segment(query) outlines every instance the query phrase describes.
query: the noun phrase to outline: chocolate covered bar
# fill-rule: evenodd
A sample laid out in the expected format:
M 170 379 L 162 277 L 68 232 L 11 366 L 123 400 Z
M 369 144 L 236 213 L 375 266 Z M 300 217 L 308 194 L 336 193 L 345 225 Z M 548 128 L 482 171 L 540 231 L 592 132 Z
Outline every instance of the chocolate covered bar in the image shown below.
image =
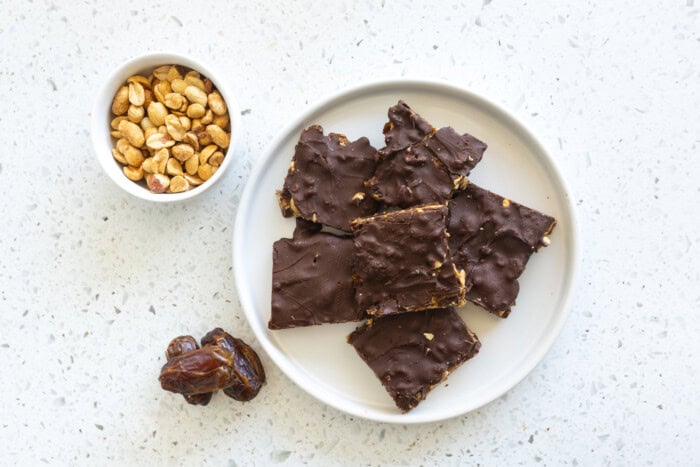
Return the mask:
M 277 192 L 280 207 L 285 217 L 298 216 L 310 221 L 327 225 L 349 232 L 351 219 L 371 215 L 377 211 L 377 201 L 366 194 L 363 182 L 374 174 L 376 163 L 376 149 L 370 145 L 368 139 L 363 137 L 353 142 L 349 141 L 344 135 L 332 133 L 324 135 L 322 126 L 315 125 L 303 130 L 285 179 L 283 189 Z
M 382 155 L 378 163 L 374 176 L 365 183 L 372 196 L 386 206 L 406 208 L 416 205 L 448 201 L 456 190 L 463 189 L 467 184 L 467 177 L 472 169 L 481 159 L 486 148 L 485 144 L 469 134 L 461 135 L 449 126 L 438 130 L 424 140 L 392 153 Z
M 531 255 L 543 246 L 547 246 L 550 241 L 548 237 L 555 224 L 555 219 L 470 183 L 465 191 L 458 193 L 449 203 L 450 216 L 448 224 L 449 244 L 455 264 L 467 272 L 467 285 L 471 286 L 467 294 L 467 299 L 501 317 L 506 318 L 515 304 L 519 289 L 518 277 L 522 274 Z
M 356 299 L 362 310 L 366 310 L 369 315 L 378 316 L 454 305 L 459 306 L 465 304 L 465 274 L 454 266 L 448 247 L 446 235 L 447 206 L 440 204 L 431 204 L 355 220 L 352 224 L 354 247 L 353 277 L 356 290 Z
M 349 236 L 343 237 L 320 231 L 322 226 L 298 219 L 292 239 L 280 239 L 273 244 L 273 265 L 271 315 L 268 325 L 269 329 L 279 329 L 330 323 L 353 321 L 359 321 L 366 316 L 360 311 L 354 296 L 351 267 L 353 242 Z
M 452 308 L 447 308 L 411 313 L 405 313 L 367 321 L 348 336 L 348 341 L 372 370 L 400 409 L 405 412 L 410 410 L 423 400 L 434 386 L 442 381 L 458 366 L 478 353 L 481 345 L 476 335 L 470 331 Z
M 365 184 L 372 196 L 386 206 L 405 208 L 418 205 L 446 201 L 451 198 L 455 190 L 466 187 L 468 174 L 481 160 L 486 149 L 486 144 L 469 134 L 460 135 L 452 127 L 437 129 L 414 111 L 402 100 L 388 110 L 389 121 L 384 125 L 385 147 L 379 150 L 378 155 L 379 159 L 375 173 Z
M 389 121 L 384 125 L 383 132 L 385 136 L 385 142 L 386 146 L 379 151 L 384 154 L 388 154 L 399 150 L 404 149 L 413 144 L 421 141 L 427 136 L 435 132 L 436 128 L 426 120 L 411 109 L 403 100 L 399 100 L 397 104 L 389 108 L 388 113 Z

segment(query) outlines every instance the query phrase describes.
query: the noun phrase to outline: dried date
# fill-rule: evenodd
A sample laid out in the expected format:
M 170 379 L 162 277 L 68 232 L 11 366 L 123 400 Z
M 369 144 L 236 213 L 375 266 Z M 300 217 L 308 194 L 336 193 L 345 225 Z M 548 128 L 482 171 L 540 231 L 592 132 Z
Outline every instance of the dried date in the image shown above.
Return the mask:
M 230 386 L 224 389 L 224 393 L 228 396 L 239 401 L 249 401 L 256 397 L 265 381 L 265 373 L 261 362 L 255 351 L 248 345 L 240 339 L 235 338 L 220 328 L 216 328 L 208 333 L 201 341 L 203 347 L 215 345 L 228 350 L 233 355 L 233 369 L 237 377 L 237 381 Z
M 166 360 L 169 361 L 174 358 L 199 349 L 196 339 L 191 336 L 179 336 L 171 341 L 166 351 Z M 209 393 L 191 394 L 183 394 L 183 396 L 189 404 L 206 406 L 210 402 L 213 392 L 207 392 Z
M 265 373 L 261 362 L 255 351 L 243 341 L 232 336 L 219 327 L 206 334 L 201 342 L 201 349 L 192 336 L 181 336 L 171 341 L 166 352 L 167 363 L 162 367 L 159 380 L 163 389 L 183 395 L 189 404 L 207 405 L 213 393 L 221 388 L 228 396 L 240 401 L 248 401 L 256 397 L 265 381 Z
M 228 387 L 236 381 L 236 375 L 233 369 L 233 356 L 228 350 L 215 346 L 206 346 L 171 359 L 162 368 L 160 378 L 162 388 L 169 391 L 182 394 L 198 394 L 211 392 Z

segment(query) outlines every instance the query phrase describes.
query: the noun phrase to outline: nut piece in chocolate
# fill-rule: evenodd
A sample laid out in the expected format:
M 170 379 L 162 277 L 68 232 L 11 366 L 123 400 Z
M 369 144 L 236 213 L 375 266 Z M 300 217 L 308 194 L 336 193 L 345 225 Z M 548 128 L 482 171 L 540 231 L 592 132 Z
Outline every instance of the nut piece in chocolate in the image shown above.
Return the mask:
M 356 299 L 362 310 L 366 310 L 369 315 L 378 316 L 450 306 L 462 306 L 465 302 L 465 281 L 464 272 L 457 269 L 453 264 L 446 237 L 446 226 L 447 206 L 440 204 L 430 204 L 355 220 L 352 225 L 354 237 L 354 252 L 353 277 L 356 290 Z
M 314 325 L 362 320 L 365 316 L 356 302 L 352 282 L 352 267 L 353 239 L 348 236 L 342 237 L 320 231 L 321 225 L 298 219 L 292 239 L 280 239 L 273 244 L 273 261 L 271 317 L 267 326 L 271 329 L 280 329 Z
M 458 193 L 449 203 L 450 216 L 448 225 L 449 243 L 455 264 L 467 272 L 467 285 L 471 285 L 467 299 L 501 317 L 506 318 L 515 304 L 519 289 L 518 279 L 523 272 L 530 256 L 543 246 L 547 246 L 550 241 L 548 236 L 555 225 L 555 219 L 470 183 L 465 191 Z
M 477 354 L 481 345 L 476 335 L 470 331 L 452 308 L 447 308 L 395 315 L 368 321 L 348 336 L 348 341 L 372 370 L 400 409 L 405 412 L 410 410 L 423 400 L 434 386 L 442 381 L 459 365 Z
M 376 149 L 370 145 L 368 139 L 363 137 L 353 142 L 349 141 L 344 135 L 332 133 L 324 135 L 322 126 L 315 125 L 303 130 L 282 188 L 277 194 L 281 210 L 285 217 L 298 216 L 310 221 L 328 225 L 344 231 L 350 231 L 350 223 L 353 219 L 373 214 L 377 209 L 377 202 L 365 192 L 364 181 L 374 174 L 376 163 Z

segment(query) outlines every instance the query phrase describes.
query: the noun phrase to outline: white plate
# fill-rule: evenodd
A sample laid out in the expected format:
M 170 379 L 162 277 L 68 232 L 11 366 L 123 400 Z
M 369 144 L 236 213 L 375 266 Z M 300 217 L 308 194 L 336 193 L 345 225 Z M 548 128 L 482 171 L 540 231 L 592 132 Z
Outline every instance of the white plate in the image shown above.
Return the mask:
M 450 85 L 430 81 L 394 80 L 371 83 L 338 93 L 307 110 L 292 122 L 270 146 L 253 171 L 241 199 L 236 221 L 233 246 L 234 269 L 239 297 L 249 323 L 265 351 L 289 378 L 318 399 L 336 408 L 357 416 L 385 422 L 416 423 L 441 420 L 471 411 L 499 397 L 526 376 L 544 356 L 558 334 L 565 320 L 577 262 L 576 227 L 571 196 L 552 158 L 528 130 L 507 112 L 482 97 Z M 479 185 L 555 217 L 558 223 L 551 237 L 552 244 L 533 256 L 520 280 L 521 290 L 511 316 L 504 320 L 470 304 L 459 310 L 461 316 L 483 343 L 480 353 L 453 372 L 445 383 L 438 385 L 418 407 L 406 414 L 400 413 L 375 376 L 344 338 L 356 327 L 356 323 L 316 326 L 278 331 L 267 330 L 270 311 L 272 243 L 280 238 L 291 236 L 295 222 L 281 215 L 274 192 L 282 186 L 296 143 L 303 128 L 318 123 L 327 131 L 345 133 L 351 141 L 365 135 L 376 148 L 383 147 L 382 127 L 387 119 L 387 109 L 402 98 L 415 110 L 437 127 L 450 125 L 460 132 L 468 132 L 489 144 L 483 160 L 472 172 L 470 179 Z

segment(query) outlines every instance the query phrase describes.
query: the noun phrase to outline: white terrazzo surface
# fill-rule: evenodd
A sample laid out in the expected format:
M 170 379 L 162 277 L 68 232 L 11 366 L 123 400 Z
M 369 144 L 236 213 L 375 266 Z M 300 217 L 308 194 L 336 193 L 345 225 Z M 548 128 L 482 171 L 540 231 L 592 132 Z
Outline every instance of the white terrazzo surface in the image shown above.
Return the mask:
M 700 4 L 699 0 L 541 2 L 503 1 L 444 2 L 443 7 L 387 1 L 339 2 L 13 2 L 0 0 L 0 135 L 1 232 L 0 239 L 0 464 L 42 465 L 464 465 L 697 465 L 700 461 L 699 313 L 700 301 L 700 161 Z M 489 96 L 524 120 L 554 153 L 576 196 L 582 240 L 581 272 L 568 321 L 551 351 L 529 377 L 506 395 L 476 412 L 440 423 L 417 426 L 388 425 L 355 419 L 323 405 L 292 384 L 263 354 L 270 382 L 254 402 L 242 405 L 219 395 L 207 408 L 190 406 L 160 389 L 156 379 L 168 339 L 183 332 L 199 335 L 219 324 L 257 346 L 238 303 L 231 266 L 231 237 L 236 204 L 252 164 L 283 125 L 320 96 L 367 79 L 407 75 L 443 78 Z M 170 49 L 220 63 L 245 109 L 242 148 L 233 167 L 216 189 L 189 203 L 166 207 L 147 204 L 123 194 L 100 170 L 89 137 L 89 112 L 94 94 L 112 69 L 131 56 L 158 49 Z

